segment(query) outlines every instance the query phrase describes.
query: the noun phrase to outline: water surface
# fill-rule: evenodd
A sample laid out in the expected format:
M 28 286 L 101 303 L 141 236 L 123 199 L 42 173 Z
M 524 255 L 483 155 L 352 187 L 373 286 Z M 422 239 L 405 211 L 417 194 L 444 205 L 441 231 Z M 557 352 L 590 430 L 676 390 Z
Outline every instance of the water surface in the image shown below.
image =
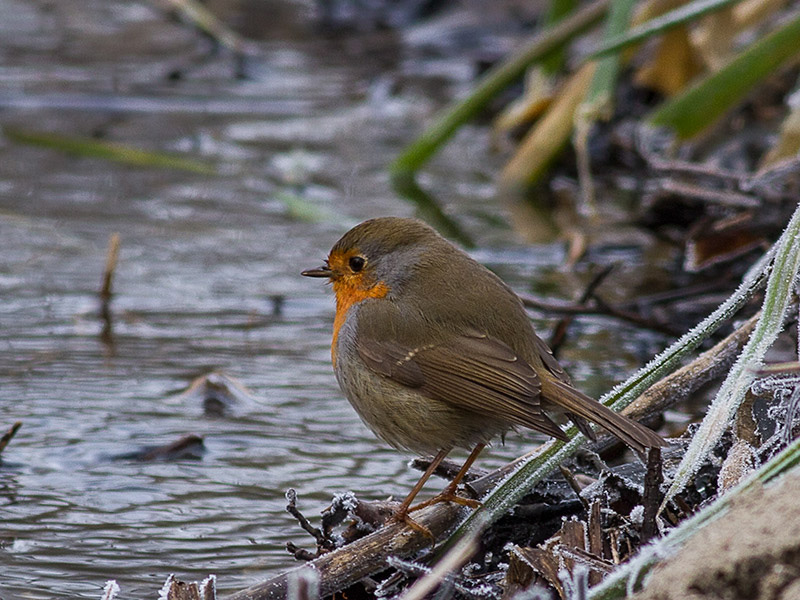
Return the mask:
M 58 0 L 0 2 L 0 113 L 3 127 L 117 141 L 147 149 L 183 152 L 217 166 L 219 175 L 126 166 L 2 140 L 0 155 L 0 429 L 19 419 L 24 424 L 0 462 L 0 595 L 4 598 L 98 597 L 106 579 L 117 579 L 126 598 L 152 596 L 170 572 L 188 581 L 216 573 L 221 591 L 239 589 L 295 563 L 284 549 L 287 540 L 310 547 L 311 541 L 284 511 L 286 488 L 295 487 L 306 515 L 317 515 L 336 491 L 352 490 L 369 499 L 404 494 L 416 478 L 403 456 L 373 438 L 337 390 L 328 360 L 333 304 L 325 285 L 299 276 L 301 269 L 317 266 L 337 236 L 361 219 L 384 214 L 412 215 L 414 209 L 391 192 L 385 166 L 444 100 L 466 88 L 475 68 L 470 52 L 454 56 L 427 41 L 471 34 L 486 47 L 506 48 L 509 39 L 445 19 L 400 32 L 357 32 L 336 38 L 321 36 L 309 23 L 310 6 L 303 2 L 213 2 L 209 5 L 257 39 L 258 55 L 244 62 L 245 79 L 236 79 L 236 61 L 225 51 L 215 53 L 200 35 L 144 2 Z M 533 284 L 569 296 L 586 280 L 560 275 L 563 247 L 524 247 L 502 223 L 507 214 L 491 201 L 491 176 L 502 159 L 487 154 L 487 133 L 468 127 L 427 170 L 423 183 L 478 242 L 477 256 L 522 291 Z M 583 388 L 596 393 L 640 363 L 662 342 L 628 329 L 590 318 L 576 327 L 582 343 L 566 349 L 564 359 Z M 200 403 L 180 394 L 194 378 L 217 369 L 238 379 L 252 393 L 219 417 L 206 416 Z M 115 231 L 122 239 L 113 305 L 114 325 L 111 343 L 102 340 L 97 298 L 108 238 Z M 119 457 L 146 446 L 167 444 L 188 433 L 204 436 L 206 450 L 200 459 L 152 462 Z M 494 448 L 481 463 L 488 467 L 520 453 L 538 441 L 534 435 L 510 435 L 505 446 Z M 297 215 L 308 206 L 316 207 L 313 221 Z

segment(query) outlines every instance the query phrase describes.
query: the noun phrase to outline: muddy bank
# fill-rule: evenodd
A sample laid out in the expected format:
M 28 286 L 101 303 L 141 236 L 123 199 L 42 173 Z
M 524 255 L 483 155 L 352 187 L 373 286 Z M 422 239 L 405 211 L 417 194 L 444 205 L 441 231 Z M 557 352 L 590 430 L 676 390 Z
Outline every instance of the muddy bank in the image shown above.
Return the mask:
M 800 597 L 800 510 L 797 499 L 800 495 L 800 475 L 793 474 L 766 488 L 760 488 L 734 501 L 732 510 L 703 529 L 690 540 L 678 555 L 666 561 L 653 572 L 652 577 L 642 592 L 633 597 L 637 600 L 705 600 L 717 599 L 794 600 Z

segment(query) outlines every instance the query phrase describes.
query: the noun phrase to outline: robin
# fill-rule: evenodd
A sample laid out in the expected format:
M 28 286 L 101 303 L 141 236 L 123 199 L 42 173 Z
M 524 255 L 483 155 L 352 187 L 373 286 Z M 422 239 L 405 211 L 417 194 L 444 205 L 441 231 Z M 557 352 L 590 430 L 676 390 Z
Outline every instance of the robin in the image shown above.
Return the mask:
M 340 387 L 364 422 L 377 436 L 395 448 L 435 457 L 394 516 L 414 526 L 407 513 L 436 502 L 451 501 L 474 507 L 479 503 L 456 495 L 457 486 L 489 440 L 513 428 L 526 427 L 565 441 L 569 438 L 547 413 L 566 414 L 587 437 L 595 438 L 589 420 L 601 426 L 635 450 L 667 445 L 657 433 L 620 415 L 574 388 L 547 345 L 537 336 L 518 296 L 499 278 L 419 220 L 385 217 L 365 221 L 350 230 L 334 244 L 323 267 L 302 271 L 303 276 L 328 278 L 337 297 L 331 351 L 334 370 Z M 455 479 L 435 498 L 411 507 L 415 496 L 448 453 L 458 446 L 472 451 Z

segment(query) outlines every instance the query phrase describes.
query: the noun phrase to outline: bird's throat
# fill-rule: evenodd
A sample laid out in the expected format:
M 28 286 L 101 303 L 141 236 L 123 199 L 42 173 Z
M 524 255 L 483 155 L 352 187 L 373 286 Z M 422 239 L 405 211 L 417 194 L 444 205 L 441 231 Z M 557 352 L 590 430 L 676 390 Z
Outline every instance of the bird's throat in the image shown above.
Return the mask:
M 331 355 L 334 369 L 336 365 L 336 350 L 339 332 L 342 326 L 345 322 L 350 308 L 367 299 L 378 298 L 383 298 L 389 293 L 389 287 L 383 282 L 379 282 L 369 287 L 365 288 L 359 286 L 353 285 L 353 282 L 340 280 L 333 282 L 333 288 L 336 299 L 336 312 L 335 316 L 331 349 Z

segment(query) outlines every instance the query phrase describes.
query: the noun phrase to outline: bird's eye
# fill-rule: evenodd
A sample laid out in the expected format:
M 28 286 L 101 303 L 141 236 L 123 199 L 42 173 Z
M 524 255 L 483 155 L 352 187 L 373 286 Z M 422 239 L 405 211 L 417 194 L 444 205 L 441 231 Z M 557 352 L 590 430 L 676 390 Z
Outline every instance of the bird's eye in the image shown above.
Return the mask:
M 365 258 L 361 256 L 354 256 L 350 258 L 348 263 L 350 268 L 353 272 L 358 272 L 362 270 L 366 262 Z

